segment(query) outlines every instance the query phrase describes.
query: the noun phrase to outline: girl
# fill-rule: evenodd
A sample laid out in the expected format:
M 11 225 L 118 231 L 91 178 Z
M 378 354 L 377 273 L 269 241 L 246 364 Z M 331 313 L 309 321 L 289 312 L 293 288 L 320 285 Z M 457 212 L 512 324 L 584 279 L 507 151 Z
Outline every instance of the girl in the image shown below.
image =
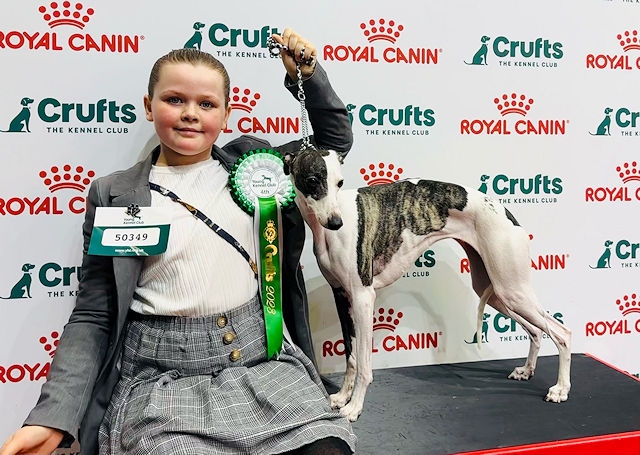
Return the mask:
M 63 333 L 48 377 L 37 404 L 22 427 L 0 449 L 0 455 L 27 454 L 49 454 L 58 446 L 79 438 L 82 454 L 276 454 L 348 454 L 354 452 L 355 438 L 349 422 L 329 406 L 327 396 L 314 365 L 305 292 L 299 262 L 305 227 L 295 206 L 283 211 L 283 314 L 294 344 L 285 339 L 279 360 L 268 360 L 265 345 L 265 324 L 255 276 L 242 254 L 181 205 L 151 187 L 157 184 L 170 190 L 220 224 L 254 258 L 253 220 L 235 204 L 226 185 L 231 164 L 247 150 L 270 147 L 267 142 L 245 135 L 220 148 L 214 144 L 229 119 L 229 78 L 222 64 L 208 54 L 192 49 L 178 49 L 160 58 L 152 69 L 144 102 L 147 120 L 152 121 L 161 144 L 145 159 L 129 169 L 95 180 L 89 191 L 84 229 L 83 273 L 76 304 Z M 353 143 L 347 111 L 329 84 L 323 69 L 315 63 L 316 48 L 289 28 L 274 39 L 289 49 L 280 53 L 287 72 L 285 83 L 293 94 L 297 93 L 296 63 L 300 63 L 309 117 L 314 133 L 313 142 L 346 154 Z M 136 207 L 158 207 L 171 216 L 171 230 L 166 252 L 145 258 L 99 256 L 87 254 L 96 212 L 102 207 Z M 297 150 L 300 144 L 290 143 L 279 150 Z

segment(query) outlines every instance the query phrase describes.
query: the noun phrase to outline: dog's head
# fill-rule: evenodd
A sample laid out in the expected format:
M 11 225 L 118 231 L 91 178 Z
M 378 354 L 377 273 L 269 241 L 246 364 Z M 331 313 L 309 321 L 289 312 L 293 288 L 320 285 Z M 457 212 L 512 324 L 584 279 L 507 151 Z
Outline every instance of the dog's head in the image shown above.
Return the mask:
M 21 101 L 21 105 L 25 107 L 34 102 L 34 100 L 30 98 L 26 97 L 23 97 Z
M 24 263 L 22 267 L 22 271 L 26 273 L 30 272 L 31 269 L 35 268 L 35 265 L 28 263 Z
M 193 25 L 194 30 L 198 31 L 204 27 L 205 27 L 205 24 L 200 22 L 195 22 Z
M 609 114 L 614 111 L 613 110 L 612 108 L 607 107 L 604 111 L 605 115 L 609 115 Z
M 313 214 L 321 225 L 327 229 L 336 230 L 340 228 L 343 223 L 338 201 L 338 192 L 344 183 L 341 171 L 342 157 L 332 150 L 322 150 L 308 149 L 297 153 L 287 153 L 284 157 L 284 173 L 290 175 L 298 196 Z
M 491 38 L 485 35 L 481 39 L 481 43 L 483 43 L 483 44 L 489 41 L 490 39 Z

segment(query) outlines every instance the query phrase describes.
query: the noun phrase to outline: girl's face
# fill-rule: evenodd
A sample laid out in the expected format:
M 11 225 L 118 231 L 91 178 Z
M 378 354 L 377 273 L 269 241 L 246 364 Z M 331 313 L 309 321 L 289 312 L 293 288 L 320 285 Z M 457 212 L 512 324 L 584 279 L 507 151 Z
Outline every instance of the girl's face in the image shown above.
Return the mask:
M 231 109 L 227 104 L 224 93 L 224 80 L 219 72 L 203 64 L 177 63 L 167 63 L 159 70 L 159 78 L 151 97 L 145 95 L 144 102 L 147 119 L 153 123 L 161 144 L 161 152 L 156 165 L 186 165 L 210 159 L 212 146 L 222 130 L 226 128 Z

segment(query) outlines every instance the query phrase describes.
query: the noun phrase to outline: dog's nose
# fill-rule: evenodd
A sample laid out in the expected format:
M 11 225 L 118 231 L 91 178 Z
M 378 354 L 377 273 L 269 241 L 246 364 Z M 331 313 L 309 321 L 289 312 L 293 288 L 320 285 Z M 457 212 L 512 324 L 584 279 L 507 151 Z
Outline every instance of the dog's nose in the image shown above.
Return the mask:
M 341 228 L 343 224 L 341 217 L 334 215 L 329 218 L 329 219 L 327 223 L 327 228 L 331 230 L 337 230 Z

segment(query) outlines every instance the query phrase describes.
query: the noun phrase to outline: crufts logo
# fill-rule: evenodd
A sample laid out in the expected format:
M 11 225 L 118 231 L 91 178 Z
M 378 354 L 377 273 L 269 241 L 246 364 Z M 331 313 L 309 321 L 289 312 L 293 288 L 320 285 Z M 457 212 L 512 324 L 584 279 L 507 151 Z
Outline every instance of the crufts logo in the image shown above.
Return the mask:
M 54 356 L 57 349 L 60 333 L 57 331 L 52 331 L 49 336 L 41 336 L 38 340 L 44 351 L 48 353 L 50 360 L 44 363 L 24 363 L 8 365 L 0 365 L 0 383 L 4 384 L 9 383 L 17 383 L 25 381 L 33 382 L 46 378 L 50 368 L 50 361 Z
M 592 53 L 586 55 L 586 68 L 591 69 L 631 70 L 635 70 L 640 69 L 640 57 L 636 54 L 632 54 L 632 52 L 640 50 L 640 39 L 638 30 L 627 30 L 617 34 L 616 39 L 623 53 L 621 54 L 604 54 L 600 53 L 596 54 Z
M 538 38 L 534 41 L 529 41 L 513 40 L 503 36 L 498 36 L 492 40 L 489 36 L 483 35 L 480 39 L 480 46 L 471 59 L 471 61 L 463 61 L 468 65 L 488 65 L 488 54 L 491 54 L 499 59 L 498 62 L 500 66 L 517 67 L 531 67 L 536 68 L 541 67 L 554 68 L 558 66 L 557 61 L 563 57 L 562 43 L 558 42 L 552 42 L 548 39 Z
M 62 266 L 54 262 L 48 262 L 38 267 L 34 264 L 24 262 L 17 273 L 7 278 L 12 285 L 1 285 L 0 289 L 5 289 L 10 286 L 10 291 L 4 291 L 0 298 L 5 300 L 28 299 L 32 299 L 32 286 L 34 279 L 47 289 L 48 296 L 55 298 L 77 295 L 77 283 L 81 278 L 82 274 L 82 270 L 80 266 Z M 74 285 L 76 289 L 69 289 Z
M 217 57 L 254 58 L 273 58 L 272 54 L 267 51 L 268 39 L 272 34 L 281 34 L 277 28 L 266 25 L 258 29 L 248 30 L 250 29 L 233 28 L 223 23 L 213 23 L 208 30 L 204 30 L 207 25 L 205 22 L 197 21 L 192 24 L 192 30 L 190 38 L 184 43 L 183 47 L 188 48 L 203 49 L 203 31 L 205 31 L 209 42 L 219 50 L 213 52 Z M 244 47 L 246 50 L 237 50 L 238 47 Z
M 637 129 L 640 125 L 638 121 L 640 117 L 640 111 L 634 111 L 626 107 L 622 107 L 614 110 L 612 107 L 606 107 L 603 111 L 603 116 L 597 126 L 595 132 L 589 131 L 589 134 L 593 136 L 611 136 L 611 127 L 612 123 L 620 129 L 620 136 L 640 136 L 640 131 Z
M 481 343 L 488 343 L 492 340 L 496 340 L 502 342 L 513 342 L 526 341 L 529 339 L 527 334 L 517 334 L 522 330 L 513 319 L 499 312 L 495 313 L 483 313 L 480 335 L 481 335 Z M 476 330 L 472 337 L 469 336 L 470 340 L 464 339 L 465 344 L 478 344 L 478 334 Z M 564 325 L 562 313 L 554 313 L 553 318 Z M 542 336 L 545 340 L 548 336 L 543 333 Z M 497 335 L 493 335 L 494 331 Z
M 626 239 L 615 241 L 607 239 L 600 248 L 604 247 L 597 260 L 594 265 L 588 265 L 592 269 L 611 269 L 613 265 L 612 262 L 612 258 L 617 258 L 620 262 L 620 268 L 636 268 L 640 267 L 640 262 L 638 262 L 640 251 L 640 243 L 630 241 Z
M 520 135 L 565 135 L 568 120 L 546 119 L 533 120 L 518 118 L 527 116 L 534 104 L 534 99 L 524 94 L 510 93 L 505 93 L 498 97 L 494 98 L 493 103 L 502 118 L 496 119 L 463 119 L 460 123 L 460 133 L 464 135 L 509 135 L 513 133 Z M 508 119 L 516 117 L 515 122 Z
M 499 174 L 493 177 L 483 174 L 480 179 L 479 191 L 486 194 L 490 191 L 498 196 L 499 202 L 505 204 L 523 204 L 556 203 L 558 198 L 554 196 L 561 194 L 563 190 L 561 178 L 538 174 L 533 177 L 523 178 L 518 178 L 510 177 L 504 174 Z
M 619 319 L 593 321 L 588 321 L 585 326 L 585 334 L 587 337 L 612 335 L 619 335 L 640 334 L 640 300 L 637 293 L 630 293 L 614 300 L 614 305 L 623 317 Z
M 25 31 L 20 27 L 16 30 L 0 30 L 0 49 L 21 49 L 55 51 L 67 51 L 113 53 L 138 53 L 140 41 L 145 38 L 141 36 L 117 34 L 93 34 L 83 33 L 84 29 L 90 22 L 95 13 L 93 8 L 86 8 L 83 3 L 66 1 L 59 2 L 55 1 L 38 6 L 37 12 L 52 31 Z M 73 32 L 67 35 L 63 35 L 54 30 L 61 27 L 70 28 Z
M 80 214 L 85 212 L 86 201 L 83 195 L 72 196 L 65 203 L 58 199 L 58 196 L 37 196 L 33 197 L 25 196 L 0 196 L 0 216 L 39 215 L 61 215 L 67 213 Z M 69 163 L 60 167 L 52 165 L 49 170 L 41 170 L 38 175 L 51 194 L 63 190 L 69 190 L 83 193 L 95 175 L 94 170 L 88 170 L 81 166 L 72 167 Z
M 298 134 L 300 130 L 300 120 L 298 117 L 270 116 L 262 119 L 252 115 L 245 115 L 242 113 L 251 114 L 261 99 L 261 94 L 257 92 L 253 92 L 248 88 L 232 87 L 230 95 L 230 105 L 233 112 L 240 112 L 241 117 L 236 121 L 235 128 L 240 132 L 244 134 Z M 223 131 L 226 133 L 231 133 L 235 130 L 229 127 Z
M 637 185 L 640 180 L 640 172 L 637 161 L 630 161 L 616 166 L 615 170 L 623 185 L 617 186 L 605 186 L 587 187 L 585 190 L 585 201 L 599 203 L 617 203 L 636 202 L 640 201 L 640 186 Z
M 363 35 L 369 45 L 327 44 L 323 47 L 323 60 L 344 62 L 389 63 L 427 65 L 437 65 L 442 49 L 435 48 L 415 47 L 407 48 L 399 47 L 395 45 L 404 30 L 404 26 L 395 20 L 382 19 L 371 19 L 360 24 Z
M 374 354 L 380 351 L 376 344 L 376 332 L 381 331 L 387 331 L 392 333 L 383 336 L 380 345 L 383 351 L 391 352 L 417 350 L 436 349 L 438 346 L 439 337 L 442 337 L 442 332 L 419 332 L 410 334 L 406 336 L 394 333 L 395 332 L 404 316 L 403 311 L 397 311 L 393 308 L 386 309 L 381 307 L 374 313 L 373 320 L 374 344 L 372 351 Z M 322 353 L 322 357 L 345 356 L 344 339 L 338 339 L 337 341 L 327 340 L 323 341 Z

